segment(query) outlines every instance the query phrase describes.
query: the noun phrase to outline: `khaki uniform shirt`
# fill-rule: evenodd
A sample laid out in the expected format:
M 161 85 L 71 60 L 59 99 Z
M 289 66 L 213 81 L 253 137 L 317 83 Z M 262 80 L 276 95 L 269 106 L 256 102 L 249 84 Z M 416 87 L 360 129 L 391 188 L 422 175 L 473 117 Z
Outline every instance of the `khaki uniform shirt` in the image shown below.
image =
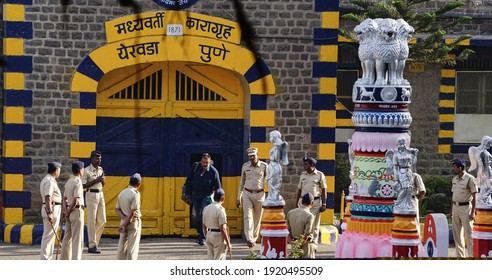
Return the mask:
M 286 218 L 286 222 L 288 227 L 288 230 L 291 234 L 294 239 L 299 239 L 301 235 L 309 234 L 313 234 L 313 229 L 314 221 L 315 217 L 306 206 L 303 205 L 299 207 L 289 211 Z
M 43 204 L 45 201 L 45 196 L 49 195 L 51 197 L 51 201 L 54 203 L 61 203 L 62 199 L 61 192 L 59 188 L 55 178 L 50 174 L 47 174 L 42 180 L 40 184 L 40 192 Z
M 97 169 L 91 164 L 85 168 L 83 176 L 81 178 L 83 184 L 85 184 L 94 180 L 98 177 L 104 174 L 103 169 L 100 165 Z M 93 185 L 88 189 L 97 189 L 101 192 L 103 187 L 102 183 L 97 183 Z
M 425 186 L 423 182 L 422 178 L 419 174 L 415 173 L 413 174 L 414 180 L 414 186 L 412 190 L 412 196 L 416 196 L 421 192 L 423 191 L 425 193 L 426 191 Z
M 472 194 L 478 192 L 478 188 L 475 184 L 473 176 L 465 171 L 461 179 L 457 174 L 452 180 L 452 190 L 453 194 L 452 198 L 453 202 L 470 202 L 472 199 Z
M 315 198 L 320 197 L 322 193 L 322 189 L 326 189 L 327 188 L 325 175 L 321 172 L 316 169 L 310 174 L 305 171 L 301 173 L 299 184 L 297 189 L 301 191 L 301 197 L 307 193 L 311 193 Z
M 131 210 L 136 210 L 134 216 L 134 218 L 139 218 L 142 216 L 140 210 L 140 193 L 132 186 L 128 186 L 126 189 L 122 190 L 118 196 L 118 199 L 115 207 L 119 209 L 127 216 L 133 211 Z
M 268 167 L 267 163 L 259 161 L 255 167 L 248 161 L 242 165 L 240 184 L 238 190 L 238 200 L 241 196 L 244 188 L 255 191 L 264 189 L 264 180 L 266 175 L 266 171 Z
M 226 224 L 227 224 L 227 219 L 226 212 L 223 206 L 218 202 L 213 201 L 215 202 L 211 204 L 206 206 L 203 210 L 203 223 L 207 228 L 212 229 L 220 229 L 221 225 Z
M 70 207 L 76 197 L 78 200 L 77 205 L 84 205 L 84 201 L 83 188 L 82 182 L 80 176 L 74 176 L 68 180 L 65 185 L 65 190 L 64 195 L 67 199 L 67 205 Z

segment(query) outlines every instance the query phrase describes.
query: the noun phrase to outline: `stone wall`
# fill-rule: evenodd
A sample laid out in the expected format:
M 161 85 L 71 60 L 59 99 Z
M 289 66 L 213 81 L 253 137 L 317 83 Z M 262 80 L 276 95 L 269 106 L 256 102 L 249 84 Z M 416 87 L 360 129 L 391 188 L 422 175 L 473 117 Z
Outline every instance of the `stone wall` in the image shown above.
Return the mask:
M 64 11 L 58 0 L 34 0 L 32 6 L 26 7 L 26 21 L 33 21 L 34 39 L 26 41 L 26 55 L 33 55 L 34 72 L 26 77 L 26 87 L 33 90 L 33 108 L 26 108 L 26 123 L 32 123 L 33 140 L 25 144 L 25 157 L 32 157 L 33 165 L 32 174 L 25 177 L 25 190 L 32 192 L 33 202 L 33 210 L 39 208 L 41 202 L 39 196 L 39 183 L 46 172 L 46 163 L 51 160 L 58 160 L 64 164 L 59 184 L 65 183 L 69 176 L 71 163 L 69 142 L 78 139 L 78 129 L 70 125 L 70 109 L 78 106 L 78 95 L 69 91 L 72 74 L 83 58 L 93 50 L 105 44 L 104 22 L 119 17 L 133 13 L 131 8 L 120 7 L 117 0 L 76 0 Z M 318 80 L 312 78 L 312 62 L 317 60 L 318 48 L 312 45 L 313 28 L 320 25 L 320 15 L 314 11 L 314 0 L 265 1 L 251 0 L 243 1 L 246 12 L 258 36 L 255 43 L 261 56 L 269 66 L 277 85 L 277 94 L 268 99 L 268 108 L 277 110 L 275 128 L 279 130 L 290 144 L 290 164 L 284 171 L 284 196 L 287 200 L 294 197 L 299 175 L 303 170 L 301 158 L 307 155 L 316 156 L 316 145 L 312 145 L 310 137 L 311 127 L 317 125 L 317 111 L 311 111 L 311 94 L 318 92 Z M 231 0 L 200 1 L 186 10 L 235 20 L 235 13 Z M 151 0 L 137 1 L 141 6 L 141 12 L 162 9 Z

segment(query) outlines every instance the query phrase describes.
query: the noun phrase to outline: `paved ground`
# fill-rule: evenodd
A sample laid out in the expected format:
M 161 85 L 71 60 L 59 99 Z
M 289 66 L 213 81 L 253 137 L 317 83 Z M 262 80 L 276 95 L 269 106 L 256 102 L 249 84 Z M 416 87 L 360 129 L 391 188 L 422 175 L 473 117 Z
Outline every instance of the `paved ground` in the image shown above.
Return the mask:
M 139 256 L 139 260 L 205 260 L 207 254 L 205 246 L 201 246 L 196 243 L 194 238 L 169 237 L 163 238 L 152 238 L 148 237 L 141 240 Z M 0 243 L 0 260 L 39 260 L 40 245 L 25 245 Z M 103 238 L 101 242 L 100 247 L 102 254 L 88 254 L 86 248 L 82 257 L 85 260 L 115 260 L 118 242 L 118 238 Z M 232 238 L 233 250 L 233 259 L 236 260 L 244 259 L 248 256 L 250 251 L 243 240 L 238 238 Z M 317 258 L 322 259 L 330 259 L 334 258 L 335 245 L 320 244 L 317 253 Z M 255 252 L 259 255 L 260 246 L 258 243 L 255 248 Z

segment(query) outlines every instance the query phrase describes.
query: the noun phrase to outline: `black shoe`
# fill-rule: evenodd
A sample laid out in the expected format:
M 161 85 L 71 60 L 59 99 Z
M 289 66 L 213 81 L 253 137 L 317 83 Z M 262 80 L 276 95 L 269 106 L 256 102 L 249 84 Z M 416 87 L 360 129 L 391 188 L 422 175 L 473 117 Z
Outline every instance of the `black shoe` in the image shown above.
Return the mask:
M 101 254 L 101 252 L 97 247 L 93 247 L 88 249 L 88 253 L 95 254 Z
M 255 245 L 253 242 L 249 241 L 247 241 L 247 246 L 250 248 L 254 247 Z
M 204 246 L 205 244 L 205 242 L 204 241 L 200 241 L 197 243 L 201 246 Z

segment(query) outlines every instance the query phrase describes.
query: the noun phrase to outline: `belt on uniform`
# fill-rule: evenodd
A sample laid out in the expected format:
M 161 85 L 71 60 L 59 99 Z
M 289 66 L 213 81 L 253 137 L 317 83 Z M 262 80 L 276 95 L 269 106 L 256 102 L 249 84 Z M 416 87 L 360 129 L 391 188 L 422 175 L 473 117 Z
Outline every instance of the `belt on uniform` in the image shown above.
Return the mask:
M 208 229 L 208 231 L 215 232 L 220 232 L 220 229 Z
M 252 190 L 245 188 L 243 189 L 249 192 L 254 194 L 263 192 L 264 190 L 263 189 L 257 190 Z
M 454 202 L 453 200 L 453 204 L 457 206 L 468 206 L 470 202 Z
M 55 205 L 62 205 L 62 203 L 60 202 L 53 202 L 50 204 Z M 44 204 L 45 204 L 45 202 L 41 203 Z
M 96 193 L 102 192 L 102 190 L 96 189 L 89 189 L 89 192 Z
M 318 196 L 313 198 L 315 199 L 314 200 L 320 199 L 322 197 Z

